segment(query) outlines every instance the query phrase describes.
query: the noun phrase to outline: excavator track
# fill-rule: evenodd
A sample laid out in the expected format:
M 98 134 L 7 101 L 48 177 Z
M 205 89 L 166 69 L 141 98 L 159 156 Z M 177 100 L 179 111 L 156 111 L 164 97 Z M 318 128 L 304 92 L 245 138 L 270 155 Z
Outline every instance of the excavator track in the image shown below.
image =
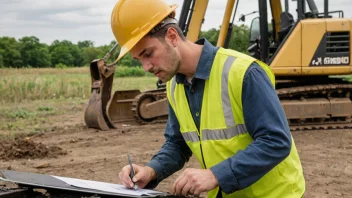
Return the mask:
M 310 119 L 311 118 L 301 119 L 288 119 L 291 131 L 308 130 L 320 130 L 339 129 L 343 129 L 352 128 L 351 111 L 349 110 L 351 105 L 351 96 L 352 84 L 346 84 L 325 84 L 319 85 L 303 86 L 287 88 L 277 89 L 276 91 L 279 97 L 281 102 L 284 100 L 288 101 L 296 99 L 300 100 L 304 102 L 308 99 L 312 98 L 317 101 L 326 99 L 327 101 L 340 100 L 346 100 L 345 104 L 347 105 L 347 109 L 339 109 L 342 111 L 350 112 L 348 116 L 342 116 Z M 285 112 L 288 117 L 290 116 Z
M 160 116 L 151 118 L 147 118 L 143 117 L 143 112 L 141 112 L 146 110 L 146 106 L 149 103 L 159 100 L 166 99 L 166 90 L 164 87 L 163 89 L 159 89 L 143 92 L 136 96 L 133 102 L 132 103 L 132 113 L 137 123 L 142 124 L 148 124 L 165 123 L 167 120 L 167 115 L 165 116 Z
M 304 86 L 291 87 L 287 88 L 281 88 L 276 90 L 281 102 L 286 101 L 285 104 L 290 104 L 290 101 L 303 101 L 311 99 L 316 100 L 324 100 L 328 101 L 331 99 L 345 99 L 351 102 L 351 97 L 350 93 L 352 89 L 352 84 L 342 83 L 340 84 L 328 84 Z M 290 115 L 286 112 L 288 119 L 291 131 L 316 130 L 343 129 L 352 128 L 352 123 L 351 116 L 339 117 L 312 118 L 289 119 Z M 167 115 L 150 118 L 143 117 L 143 111 L 145 111 L 148 104 L 159 100 L 166 99 L 166 93 L 164 88 L 159 90 L 155 90 L 144 92 L 136 96 L 132 104 L 132 112 L 134 117 L 139 124 L 146 124 L 165 123 L 167 120 Z
M 311 124 L 294 125 L 290 125 L 290 130 L 293 131 L 299 131 L 316 130 L 322 130 L 339 129 L 348 129 L 352 128 L 352 123 L 347 123 L 341 122 L 343 123 L 339 123 L 333 122 L 335 123 L 329 123 L 315 124 L 311 123 Z

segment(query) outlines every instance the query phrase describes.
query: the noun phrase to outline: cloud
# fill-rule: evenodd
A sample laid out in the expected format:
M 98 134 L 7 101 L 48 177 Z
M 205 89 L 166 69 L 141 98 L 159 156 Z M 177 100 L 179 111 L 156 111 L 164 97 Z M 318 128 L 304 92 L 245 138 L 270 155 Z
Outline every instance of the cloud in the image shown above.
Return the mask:
M 111 12 L 117 0 L 59 0 L 1 0 L 0 15 L 0 36 L 8 36 L 18 38 L 25 36 L 35 36 L 39 38 L 41 42 L 50 43 L 57 39 L 62 40 L 66 39 L 76 43 L 83 40 L 89 40 L 94 41 L 95 45 L 101 45 L 110 43 L 115 38 L 111 32 L 110 21 Z M 211 28 L 218 28 L 221 24 L 227 0 L 209 0 L 208 6 L 202 30 L 207 30 Z M 238 22 L 238 18 L 240 14 L 246 14 L 258 9 L 257 4 L 258 0 L 240 0 L 235 19 L 235 24 L 243 24 L 243 22 Z M 352 18 L 352 12 L 347 12 L 352 10 L 352 5 L 349 0 L 330 0 L 329 5 L 329 10 L 344 10 L 346 17 Z M 179 4 L 176 12 L 178 17 L 182 8 L 183 0 L 166 0 L 168 4 Z M 319 11 L 323 12 L 323 6 L 324 0 L 316 0 Z M 290 1 L 290 12 L 295 16 L 295 2 Z M 247 17 L 245 24 L 249 25 L 250 21 L 259 14 L 254 14 Z
M 114 0 L 102 0 L 98 1 L 94 0 L 87 0 L 83 1 L 77 0 L 36 0 L 35 2 L 31 0 L 2 0 L 2 4 L 0 10 L 0 36 L 9 36 L 19 38 L 25 36 L 33 35 L 39 38 L 43 42 L 50 43 L 56 39 L 62 40 L 64 39 L 76 42 L 83 40 L 92 40 L 98 45 L 106 44 L 114 39 L 110 27 L 110 16 L 112 8 L 116 1 Z

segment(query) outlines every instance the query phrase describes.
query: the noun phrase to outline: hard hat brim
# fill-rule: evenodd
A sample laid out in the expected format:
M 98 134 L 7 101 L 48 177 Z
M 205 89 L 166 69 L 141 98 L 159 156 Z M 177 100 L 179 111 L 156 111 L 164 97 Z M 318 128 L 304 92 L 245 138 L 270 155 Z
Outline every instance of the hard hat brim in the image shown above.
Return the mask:
M 139 41 L 146 35 L 159 23 L 165 18 L 171 14 L 173 14 L 173 18 L 175 15 L 175 10 L 178 6 L 177 4 L 173 4 L 172 6 L 171 4 L 167 12 L 162 16 L 160 21 L 156 24 L 151 25 L 148 27 L 142 30 L 141 31 L 141 32 L 134 37 L 133 37 L 121 47 L 119 55 L 115 62 L 119 61 L 122 57 L 126 55 Z

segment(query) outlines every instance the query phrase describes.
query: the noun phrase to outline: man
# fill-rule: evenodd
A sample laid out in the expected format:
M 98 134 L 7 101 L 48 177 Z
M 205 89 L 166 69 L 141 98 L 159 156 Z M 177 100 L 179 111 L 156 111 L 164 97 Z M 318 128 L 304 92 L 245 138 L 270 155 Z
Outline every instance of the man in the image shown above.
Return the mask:
M 176 180 L 172 187 L 170 193 L 178 195 L 199 195 L 203 192 L 208 192 L 208 197 L 302 197 L 305 190 L 305 184 L 302 168 L 294 142 L 291 136 L 286 118 L 274 88 L 274 76 L 269 67 L 263 63 L 238 52 L 212 46 L 206 39 L 201 39 L 195 43 L 190 42 L 183 36 L 174 19 L 176 6 L 169 6 L 161 0 L 119 0 L 114 8 L 111 19 L 113 32 L 121 47 L 119 59 L 128 52 L 137 60 L 142 63 L 144 70 L 152 73 L 167 84 L 167 95 L 169 103 L 169 117 L 165 132 L 166 141 L 159 152 L 144 166 L 134 165 L 135 175 L 132 180 L 129 176 L 131 170 L 129 166 L 125 166 L 119 174 L 122 184 L 132 189 L 134 181 L 141 188 L 154 188 L 161 181 L 175 172 L 181 169 L 193 154 L 200 162 L 202 169 L 186 169 Z

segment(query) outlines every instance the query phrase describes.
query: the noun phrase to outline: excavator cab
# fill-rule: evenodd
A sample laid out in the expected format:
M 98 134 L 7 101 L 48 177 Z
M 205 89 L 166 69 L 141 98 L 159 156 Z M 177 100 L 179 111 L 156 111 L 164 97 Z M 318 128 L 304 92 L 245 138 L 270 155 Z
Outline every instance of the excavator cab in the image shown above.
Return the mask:
M 276 91 L 279 97 L 289 123 L 292 130 L 311 129 L 344 128 L 348 128 L 352 127 L 351 121 L 352 103 L 351 93 L 352 85 L 340 77 L 343 75 L 348 75 L 352 74 L 352 65 L 350 61 L 351 55 L 351 45 L 352 19 L 348 19 L 344 18 L 344 14 L 342 10 L 329 11 L 329 0 L 324 0 L 324 12 L 319 12 L 318 8 L 313 0 L 296 0 L 296 13 L 290 13 L 288 7 L 289 1 L 285 0 L 285 10 L 281 11 L 281 5 L 279 0 L 273 0 L 269 1 L 258 1 L 260 16 L 252 21 L 250 32 L 252 44 L 248 49 L 250 55 L 266 63 L 270 66 L 276 77 Z M 272 32 L 268 31 L 267 9 L 270 5 L 271 10 L 272 22 Z M 258 28 L 260 33 L 258 36 Z
M 319 12 L 314 0 L 295 0 L 296 4 L 295 10 L 296 20 L 289 8 L 289 0 L 284 1 L 284 9 L 282 12 L 281 3 L 279 0 L 271 0 L 269 1 L 258 1 L 260 16 L 253 19 L 250 28 L 250 47 L 248 48 L 248 52 L 257 58 L 269 64 L 272 58 L 278 50 L 281 44 L 283 44 L 291 34 L 290 34 L 296 26 L 300 26 L 300 22 L 304 20 L 317 22 L 321 19 L 333 18 L 333 14 L 339 14 L 334 18 L 344 18 L 343 10 L 329 11 L 329 0 L 324 0 L 324 12 Z M 268 23 L 267 10 L 270 7 L 272 20 L 270 25 Z M 254 53 L 257 49 L 254 47 L 258 47 L 261 46 L 261 56 L 258 57 L 258 53 Z M 271 30 L 267 29 L 272 26 Z M 309 10 L 305 10 L 308 6 Z M 257 42 L 257 46 L 253 45 Z M 321 20 L 319 23 L 324 23 Z M 347 20 L 343 20 L 348 23 Z M 311 23 L 310 26 L 314 26 Z
M 248 54 L 268 64 L 274 73 L 276 78 L 275 88 L 288 120 L 291 130 L 327 129 L 332 128 L 352 128 L 352 99 L 351 95 L 352 85 L 340 77 L 352 74 L 351 52 L 352 19 L 345 19 L 342 10 L 329 11 L 329 0 L 324 0 L 324 12 L 319 12 L 314 0 L 294 0 L 295 7 L 294 11 L 289 11 L 289 0 L 284 0 L 284 10 L 280 0 L 257 0 L 258 12 L 259 16 L 253 19 L 250 28 Z M 148 124 L 158 122 L 165 122 L 167 119 L 168 109 L 165 86 L 157 81 L 157 89 L 141 92 L 139 90 L 117 91 L 110 98 L 114 71 L 117 65 L 108 65 L 105 58 L 93 61 L 91 65 L 92 87 L 91 97 L 85 113 L 85 123 L 90 127 L 106 130 L 114 128 L 120 123 L 129 123 Z M 179 25 L 186 37 L 191 41 L 196 41 L 199 37 L 200 31 L 208 5 L 208 0 L 184 0 L 179 20 Z M 234 17 L 240 0 L 228 0 L 226 5 L 217 43 L 219 47 L 228 48 L 231 36 L 237 36 L 232 34 L 234 20 L 230 16 Z M 269 28 L 268 17 L 268 7 L 271 12 L 271 28 Z

